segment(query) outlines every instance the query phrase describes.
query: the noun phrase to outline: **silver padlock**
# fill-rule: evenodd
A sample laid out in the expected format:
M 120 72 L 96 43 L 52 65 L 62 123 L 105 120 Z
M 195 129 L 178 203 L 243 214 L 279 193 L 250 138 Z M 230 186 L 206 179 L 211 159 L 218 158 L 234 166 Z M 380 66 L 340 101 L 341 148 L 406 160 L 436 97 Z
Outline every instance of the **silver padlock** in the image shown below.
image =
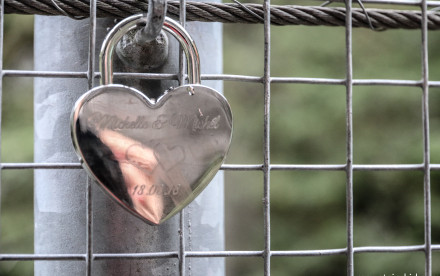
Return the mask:
M 189 83 L 170 90 L 156 100 L 150 99 L 134 88 L 113 83 L 112 58 L 115 46 L 126 32 L 136 27 L 142 19 L 142 15 L 135 15 L 124 20 L 115 26 L 104 41 L 100 56 L 101 86 L 92 89 L 77 100 L 71 115 L 71 131 L 73 144 L 85 170 L 104 190 L 122 206 L 135 215 L 150 224 L 157 225 L 165 221 L 177 213 L 198 196 L 216 174 L 224 160 L 228 151 L 232 134 L 232 114 L 227 100 L 215 90 L 200 84 L 200 64 L 198 51 L 194 42 L 184 28 L 172 19 L 166 18 L 162 29 L 174 36 L 180 43 L 186 55 Z

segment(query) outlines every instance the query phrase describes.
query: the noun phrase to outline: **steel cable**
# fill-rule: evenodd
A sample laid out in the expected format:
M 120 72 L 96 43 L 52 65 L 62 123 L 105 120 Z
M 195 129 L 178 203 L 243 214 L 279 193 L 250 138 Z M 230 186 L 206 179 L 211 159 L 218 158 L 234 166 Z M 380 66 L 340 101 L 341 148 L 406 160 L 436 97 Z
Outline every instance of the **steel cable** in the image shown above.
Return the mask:
M 232 23 L 263 23 L 263 6 L 258 4 L 213 3 L 195 2 L 188 1 L 186 3 L 187 21 L 194 21 Z M 271 10 L 271 23 L 277 25 L 336 26 L 345 26 L 345 8 L 299 6 L 289 5 L 280 6 L 272 5 Z M 353 27 L 360 27 L 369 28 L 369 17 L 374 28 L 383 29 L 419 29 L 422 21 L 422 15 L 420 11 L 403 10 L 369 9 L 365 12 L 361 9 L 353 9 Z M 97 17 L 103 17 L 124 18 L 134 14 L 145 12 L 148 7 L 146 1 L 130 0 L 100 0 L 97 4 Z M 64 15 L 50 0 L 5 0 L 5 13 L 49 15 Z M 72 17 L 89 17 L 89 0 L 57 0 L 57 5 Z M 427 13 L 428 21 L 428 29 L 433 30 L 440 29 L 440 12 L 432 12 Z M 168 1 L 168 17 L 178 18 L 180 6 L 179 1 Z M 253 15 L 250 10 L 258 16 Z

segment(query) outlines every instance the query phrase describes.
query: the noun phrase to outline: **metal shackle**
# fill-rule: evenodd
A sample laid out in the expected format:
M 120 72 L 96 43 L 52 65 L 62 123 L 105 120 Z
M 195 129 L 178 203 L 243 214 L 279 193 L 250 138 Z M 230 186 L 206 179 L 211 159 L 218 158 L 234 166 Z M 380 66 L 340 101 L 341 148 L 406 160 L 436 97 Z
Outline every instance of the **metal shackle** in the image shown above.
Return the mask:
M 118 23 L 107 35 L 102 45 L 102 46 L 99 58 L 100 71 L 101 75 L 101 85 L 113 84 L 113 62 L 112 58 L 117 44 L 123 36 L 125 34 L 139 25 L 144 22 L 145 19 L 143 15 L 139 14 L 127 18 Z M 188 83 L 193 84 L 200 84 L 201 80 L 200 75 L 200 59 L 198 51 L 194 41 L 186 30 L 176 21 L 166 17 L 164 22 L 163 29 L 175 37 L 179 42 L 186 56 L 187 64 Z

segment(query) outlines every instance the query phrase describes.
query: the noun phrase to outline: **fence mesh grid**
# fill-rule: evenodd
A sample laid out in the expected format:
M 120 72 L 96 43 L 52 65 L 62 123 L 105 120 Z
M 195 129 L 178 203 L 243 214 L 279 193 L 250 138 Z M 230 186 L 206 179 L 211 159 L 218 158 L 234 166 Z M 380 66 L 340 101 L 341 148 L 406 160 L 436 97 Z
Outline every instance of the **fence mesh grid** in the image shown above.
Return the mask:
M 228 75 L 202 75 L 202 80 L 214 80 L 263 83 L 264 103 L 263 135 L 264 155 L 262 164 L 224 164 L 221 169 L 227 171 L 262 171 L 264 186 L 263 196 L 264 216 L 264 249 L 256 251 L 186 251 L 183 235 L 181 235 L 179 252 L 163 252 L 120 254 L 97 254 L 92 252 L 91 219 L 92 210 L 90 181 L 88 182 L 87 251 L 81 254 L 0 254 L 0 261 L 50 260 L 77 260 L 86 262 L 87 275 L 91 275 L 92 261 L 110 258 L 178 258 L 180 275 L 185 275 L 185 262 L 187 258 L 212 257 L 262 257 L 264 261 L 264 275 L 271 275 L 271 259 L 278 257 L 291 257 L 345 255 L 347 260 L 346 275 L 355 275 L 354 255 L 365 253 L 384 253 L 425 252 L 425 275 L 432 275 L 432 255 L 434 251 L 440 251 L 440 245 L 431 243 L 431 171 L 440 170 L 440 164 L 431 164 L 430 156 L 429 88 L 440 87 L 440 81 L 429 80 L 428 65 L 428 26 L 427 17 L 429 6 L 437 6 L 436 1 L 379 1 L 390 4 L 409 4 L 420 9 L 422 15 L 421 36 L 422 62 L 421 70 L 422 80 L 365 79 L 353 79 L 353 56 L 352 1 L 345 1 L 346 14 L 345 39 L 345 58 L 346 74 L 344 79 L 302 78 L 288 78 L 272 76 L 270 71 L 271 65 L 271 49 L 270 0 L 264 0 L 264 72 L 264 76 Z M 288 164 L 271 164 L 270 124 L 271 108 L 271 85 L 276 83 L 341 85 L 345 87 L 346 149 L 346 163 L 334 165 L 326 164 L 310 165 Z M 346 174 L 346 248 L 314 250 L 298 250 L 280 251 L 271 249 L 271 171 L 291 171 L 293 170 L 306 171 L 340 171 Z M 423 153 L 423 164 L 353 164 L 353 86 L 372 86 L 374 85 L 395 86 L 399 87 L 408 86 L 422 89 Z M 354 247 L 353 222 L 354 209 L 353 200 L 353 171 L 422 171 L 424 176 L 424 244 L 403 246 L 370 246 Z M 97 0 L 90 0 L 90 35 L 88 72 L 61 72 L 12 70 L 4 69 L 2 60 L 0 60 L 0 94 L 4 77 L 54 77 L 87 78 L 89 88 L 93 87 L 97 75 L 94 63 L 95 57 L 91 49 L 95 49 Z M 32 169 L 81 169 L 80 163 L 1 163 L 1 170 Z M 0 19 L 0 56 L 3 56 L 4 4 L 2 0 Z M 181 23 L 185 23 L 185 1 L 181 0 Z M 181 231 L 184 231 L 184 222 L 181 216 Z M 379 2 L 372 0 L 365 0 L 364 3 L 374 3 Z M 156 74 L 150 78 L 157 78 Z M 183 71 L 179 73 L 183 76 Z

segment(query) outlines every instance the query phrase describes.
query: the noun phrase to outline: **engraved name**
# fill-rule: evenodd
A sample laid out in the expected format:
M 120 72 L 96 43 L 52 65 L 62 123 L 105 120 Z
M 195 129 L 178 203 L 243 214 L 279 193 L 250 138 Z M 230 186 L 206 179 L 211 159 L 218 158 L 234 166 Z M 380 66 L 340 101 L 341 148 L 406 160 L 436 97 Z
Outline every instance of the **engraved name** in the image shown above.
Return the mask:
M 191 128 L 192 131 L 212 129 L 218 129 L 220 120 L 220 115 L 213 117 L 209 116 L 190 116 L 176 113 L 170 116 L 165 114 L 159 115 L 156 120 L 152 124 L 152 128 L 156 129 L 160 129 L 168 127 L 172 127 L 180 129 L 181 128 Z
M 145 116 L 138 116 L 134 119 L 131 119 L 130 116 L 127 116 L 123 119 L 116 116 L 112 115 L 103 114 L 99 112 L 94 112 L 88 120 L 88 125 L 90 126 L 114 130 L 121 129 L 145 129 L 150 127 L 148 122 Z
M 102 114 L 101 112 L 94 112 L 88 119 L 87 123 L 89 127 L 95 128 L 116 130 L 131 129 L 146 129 L 150 128 L 155 129 L 173 128 L 178 129 L 189 129 L 195 132 L 196 131 L 214 129 L 218 129 L 220 125 L 221 117 L 220 115 L 214 116 L 209 115 L 205 116 L 190 115 L 178 113 L 174 113 L 171 115 L 165 114 L 161 114 L 149 121 L 146 116 L 138 116 L 134 117 L 126 116 L 124 119 L 115 115 Z

